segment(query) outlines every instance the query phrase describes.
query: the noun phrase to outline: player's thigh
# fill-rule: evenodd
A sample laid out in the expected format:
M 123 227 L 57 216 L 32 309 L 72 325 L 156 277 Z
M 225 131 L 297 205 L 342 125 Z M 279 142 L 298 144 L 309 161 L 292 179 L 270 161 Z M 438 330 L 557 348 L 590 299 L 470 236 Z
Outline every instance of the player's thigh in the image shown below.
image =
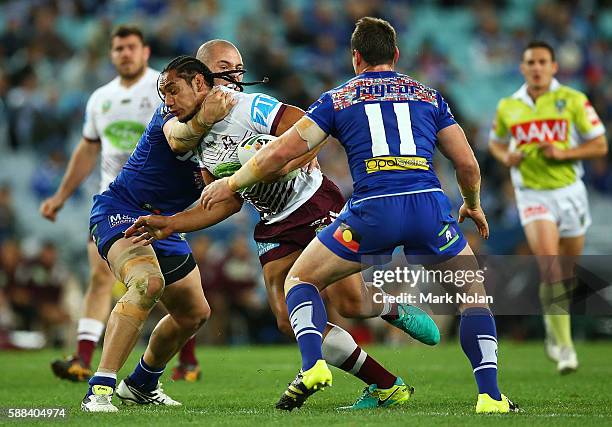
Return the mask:
M 292 329 L 289 322 L 284 290 L 284 285 L 287 274 L 302 251 L 298 250 L 281 258 L 267 262 L 263 267 L 263 273 L 269 305 L 276 319 L 279 330 L 288 335 L 292 335 Z
M 528 223 L 523 226 L 526 238 L 532 253 L 537 256 L 547 256 L 559 254 L 559 242 L 560 240 L 558 227 L 555 222 L 548 220 L 535 220 Z
M 556 223 L 548 220 L 535 220 L 524 225 L 525 234 L 530 248 L 535 257 L 539 267 L 541 280 L 548 283 L 553 283 L 562 279 L 562 261 L 559 256 L 560 254 L 560 242 L 559 231 Z
M 560 255 L 565 256 L 580 256 L 583 252 L 585 241 L 585 235 L 574 237 L 564 237 L 560 239 L 559 246 L 559 251 Z
M 94 242 L 90 241 L 87 246 L 89 265 L 91 278 L 89 284 L 91 288 L 111 289 L 116 280 L 108 264 L 99 254 L 96 246 Z
M 285 294 L 294 286 L 304 282 L 313 284 L 321 291 L 331 284 L 351 275 L 359 272 L 363 269 L 361 263 L 344 259 L 338 256 L 324 245 L 317 237 L 311 241 L 298 258 L 290 269 L 285 282 Z
M 167 285 L 161 298 L 162 303 L 168 312 L 177 323 L 183 328 L 197 330 L 210 316 L 210 307 L 205 297 L 201 283 L 201 276 L 197 266 L 184 277 L 172 283 Z

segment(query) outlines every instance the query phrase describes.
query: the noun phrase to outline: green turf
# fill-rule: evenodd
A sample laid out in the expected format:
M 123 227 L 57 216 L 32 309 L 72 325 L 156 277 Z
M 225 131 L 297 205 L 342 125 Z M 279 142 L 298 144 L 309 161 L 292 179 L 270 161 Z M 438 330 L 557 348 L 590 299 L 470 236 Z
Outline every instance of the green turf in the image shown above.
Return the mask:
M 203 367 L 203 379 L 195 384 L 165 380 L 165 391 L 185 405 L 174 409 L 148 407 L 128 408 L 120 406 L 119 414 L 85 414 L 78 409 L 87 385 L 55 380 L 49 368 L 49 361 L 59 354 L 53 351 L 29 352 L 0 352 L 1 379 L 0 407 L 66 407 L 69 412 L 68 420 L 57 422 L 62 425 L 101 426 L 128 425 L 132 426 L 183 425 L 245 425 L 256 426 L 279 425 L 352 425 L 356 426 L 421 425 L 612 425 L 612 364 L 612 343 L 581 344 L 577 348 L 581 364 L 579 373 L 563 377 L 557 374 L 552 363 L 545 359 L 541 343 L 515 344 L 504 342 L 500 348 L 500 382 L 503 392 L 523 407 L 521 414 L 477 416 L 473 413 L 476 397 L 476 391 L 470 368 L 458 345 L 448 344 L 432 348 L 416 345 L 399 348 L 372 347 L 367 350 L 417 389 L 410 403 L 402 408 L 339 413 L 335 408 L 352 402 L 364 387 L 359 381 L 340 371 L 334 370 L 334 386 L 313 396 L 302 410 L 286 413 L 274 410 L 273 405 L 298 368 L 297 347 L 198 348 L 198 355 Z M 137 351 L 120 374 L 126 375 L 137 360 Z

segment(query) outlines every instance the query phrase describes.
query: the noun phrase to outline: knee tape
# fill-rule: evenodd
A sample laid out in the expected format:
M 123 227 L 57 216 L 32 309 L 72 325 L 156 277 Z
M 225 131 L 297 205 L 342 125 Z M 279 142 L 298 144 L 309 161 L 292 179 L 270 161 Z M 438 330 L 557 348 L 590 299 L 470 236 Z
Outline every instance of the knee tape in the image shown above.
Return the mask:
M 158 262 L 155 256 L 148 247 L 137 246 L 128 249 L 118 256 L 114 264 L 119 274 L 121 280 L 126 286 L 128 290 L 121 300 L 126 303 L 135 304 L 144 308 L 148 311 L 159 299 L 163 291 L 164 279 Z M 161 285 L 160 289 L 153 292 L 149 289 L 149 280 L 152 278 L 160 279 Z

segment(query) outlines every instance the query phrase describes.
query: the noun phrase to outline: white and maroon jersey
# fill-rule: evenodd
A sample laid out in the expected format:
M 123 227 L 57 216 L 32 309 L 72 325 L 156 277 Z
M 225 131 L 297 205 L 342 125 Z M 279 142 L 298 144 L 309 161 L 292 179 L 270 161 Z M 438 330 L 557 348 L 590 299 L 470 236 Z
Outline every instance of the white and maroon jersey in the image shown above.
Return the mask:
M 137 144 L 153 114 L 161 102 L 157 92 L 157 80 L 159 72 L 148 68 L 145 73 L 136 83 L 129 87 L 122 86 L 118 77 L 94 91 L 87 102 L 85 118 L 83 128 L 83 137 L 92 141 L 101 141 L 101 167 L 100 192 L 104 191 L 119 173 Z
M 274 134 L 283 112 L 285 105 L 272 97 L 261 93 L 248 94 L 223 88 L 233 92 L 237 103 L 225 119 L 215 124 L 202 142 L 199 152 L 201 166 L 206 169 L 217 178 L 230 176 L 241 167 L 237 151 L 240 142 L 256 134 Z M 244 190 L 241 194 L 244 199 L 255 207 L 264 221 L 269 224 L 283 220 L 307 201 L 315 193 L 322 183 L 322 176 L 321 171 L 317 169 L 311 173 L 300 171 L 293 179 L 265 184 L 261 183 Z

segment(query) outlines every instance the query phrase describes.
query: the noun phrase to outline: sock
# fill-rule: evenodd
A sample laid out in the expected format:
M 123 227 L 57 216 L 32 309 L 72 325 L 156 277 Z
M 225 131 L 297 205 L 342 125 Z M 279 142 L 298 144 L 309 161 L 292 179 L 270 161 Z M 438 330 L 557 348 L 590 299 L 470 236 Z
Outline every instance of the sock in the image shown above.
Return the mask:
M 194 335 L 184 344 L 180 351 L 179 356 L 179 363 L 182 365 L 199 365 L 195 355 L 195 348 L 196 340 Z
M 470 361 L 473 368 L 473 372 L 478 386 L 479 394 L 486 393 L 492 398 L 499 401 L 501 397 L 497 382 L 497 341 L 495 321 L 491 312 L 487 308 L 473 307 L 464 310 L 461 316 L 460 331 L 460 341 L 462 349 Z
M 88 396 L 93 394 L 92 389 L 95 385 L 109 386 L 114 390 L 116 387 L 116 377 L 117 379 L 116 373 L 104 372 L 97 371 L 89 380 L 89 388 L 87 394 Z
M 96 346 L 100 338 L 104 328 L 104 323 L 92 318 L 81 318 L 78 323 L 77 336 L 78 341 L 77 348 L 77 355 L 86 367 L 90 367 L 92 357 Z
M 290 322 L 294 332 L 302 357 L 302 370 L 306 371 L 313 367 L 318 360 L 323 359 L 321 347 L 322 345 L 322 334 L 327 322 L 327 316 L 323 302 L 317 288 L 313 284 L 301 283 L 292 288 L 286 296 L 286 301 L 288 308 Z
M 129 376 L 130 381 L 135 386 L 143 391 L 148 392 L 153 391 L 157 387 L 158 381 L 164 371 L 165 367 L 157 368 L 147 365 L 144 359 L 144 355 L 143 355 L 133 371 Z
M 551 284 L 541 283 L 539 290 L 540 301 L 542 305 L 547 333 L 550 332 L 554 338 L 557 345 L 573 347 L 573 342 L 571 336 L 571 319 L 569 313 L 570 298 L 564 283 L 561 282 Z
M 395 302 L 390 302 L 390 295 L 383 290 L 379 289 L 383 297 L 384 306 L 380 316 L 383 320 L 390 322 L 399 319 L 398 308 L 398 303 L 394 301 Z
M 357 344 L 349 333 L 343 329 L 335 325 L 328 323 L 331 329 L 325 337 L 322 344 L 322 353 L 325 360 L 332 365 L 347 372 L 364 381 L 367 385 L 376 384 L 378 388 L 387 389 L 394 385 L 397 378 L 371 357 L 362 349 Z

